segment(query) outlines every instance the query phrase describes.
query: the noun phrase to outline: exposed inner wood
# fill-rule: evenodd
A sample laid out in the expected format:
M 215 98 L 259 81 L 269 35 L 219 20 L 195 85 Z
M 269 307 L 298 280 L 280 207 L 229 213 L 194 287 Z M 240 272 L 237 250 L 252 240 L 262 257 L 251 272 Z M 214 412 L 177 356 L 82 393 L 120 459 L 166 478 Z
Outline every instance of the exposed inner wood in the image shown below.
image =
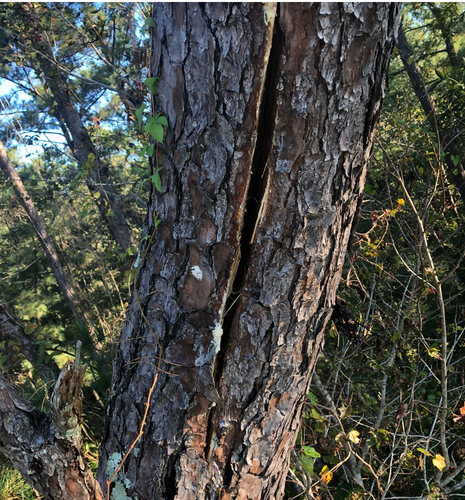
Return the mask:
M 223 334 L 221 340 L 221 347 L 213 369 L 215 384 L 219 381 L 223 368 L 225 347 L 229 341 L 232 323 L 237 311 L 238 300 L 248 273 L 250 258 L 253 251 L 255 234 L 263 213 L 269 191 L 269 173 L 267 169 L 267 164 L 273 141 L 276 114 L 279 76 L 279 63 L 283 45 L 283 35 L 279 25 L 279 3 L 273 22 L 273 34 L 271 38 L 271 45 L 262 89 L 256 143 L 252 161 L 251 174 L 247 192 L 247 199 L 243 219 L 243 225 L 240 237 L 240 249 L 233 275 L 234 279 L 226 303 L 223 320 Z M 214 406 L 208 415 L 207 434 L 205 456 L 209 458 L 213 435 L 212 418 L 215 410 Z

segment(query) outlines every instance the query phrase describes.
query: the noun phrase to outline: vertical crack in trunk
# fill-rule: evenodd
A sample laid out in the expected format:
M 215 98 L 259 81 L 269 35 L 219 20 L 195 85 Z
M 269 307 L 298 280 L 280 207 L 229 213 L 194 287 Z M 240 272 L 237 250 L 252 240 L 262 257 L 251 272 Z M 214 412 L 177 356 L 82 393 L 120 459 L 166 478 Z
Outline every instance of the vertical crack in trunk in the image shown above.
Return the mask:
M 246 281 L 249 269 L 250 260 L 253 254 L 256 238 L 256 232 L 265 209 L 270 186 L 270 175 L 267 164 L 272 148 L 277 108 L 280 59 L 284 42 L 284 35 L 279 26 L 279 4 L 278 2 L 270 49 L 263 88 L 258 121 L 256 142 L 252 162 L 250 179 L 247 191 L 247 199 L 244 213 L 243 226 L 240 237 L 239 260 L 229 295 L 226 301 L 220 350 L 216 358 L 213 373 L 215 385 L 220 381 L 224 366 L 226 347 L 229 343 L 233 321 L 240 303 L 239 298 Z M 210 458 L 213 433 L 213 426 L 212 421 L 214 409 L 213 407 L 208 418 L 205 457 Z

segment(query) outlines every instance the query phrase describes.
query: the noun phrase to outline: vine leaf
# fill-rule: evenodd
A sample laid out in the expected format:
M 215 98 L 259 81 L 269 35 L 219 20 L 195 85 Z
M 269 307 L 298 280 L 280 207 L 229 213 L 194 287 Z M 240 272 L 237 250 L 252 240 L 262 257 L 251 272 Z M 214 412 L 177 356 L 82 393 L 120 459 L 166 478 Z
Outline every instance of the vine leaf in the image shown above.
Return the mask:
M 167 127 L 168 123 L 166 117 L 165 117 L 158 114 L 153 117 L 149 117 L 146 124 L 144 129 L 146 133 L 150 134 L 157 142 L 162 143 L 163 141 L 163 127 Z
M 156 29 L 156 24 L 153 18 L 151 17 L 147 17 L 145 20 L 141 29 L 141 33 L 144 35 L 147 33 L 149 25 L 150 26 Z
M 153 77 L 149 77 L 151 78 L 147 78 L 144 83 L 149 89 L 152 94 L 153 95 L 157 95 L 158 93 L 157 89 L 158 87 L 159 78 Z
M 144 146 L 144 147 L 141 151 L 141 155 L 142 157 L 145 153 L 146 154 L 150 157 L 152 157 L 154 152 L 154 146 L 152 145 L 146 145 L 148 146 Z
M 427 456 L 433 457 L 432 456 L 432 454 L 428 451 L 422 448 L 417 448 L 417 450 Z
M 142 132 L 142 115 L 145 108 L 145 103 L 142 103 L 142 104 L 135 114 L 138 119 L 139 123 L 139 132 Z
M 162 188 L 161 179 L 159 173 L 158 173 L 161 168 L 161 167 L 157 169 L 157 170 L 150 178 L 155 187 L 156 190 L 161 193 L 162 191 L 163 193 Z
M 299 460 L 301 464 L 304 469 L 310 476 L 313 475 L 314 469 L 314 465 L 315 459 L 310 457 L 308 457 L 303 453 L 299 455 Z

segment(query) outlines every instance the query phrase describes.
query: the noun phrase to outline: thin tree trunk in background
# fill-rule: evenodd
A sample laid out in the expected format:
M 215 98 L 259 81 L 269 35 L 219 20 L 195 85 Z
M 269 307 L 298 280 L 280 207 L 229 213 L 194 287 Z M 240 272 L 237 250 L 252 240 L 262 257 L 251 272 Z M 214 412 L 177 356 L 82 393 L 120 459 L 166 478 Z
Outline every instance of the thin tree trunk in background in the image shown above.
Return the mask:
M 445 11 L 433 3 L 429 3 L 431 4 L 427 4 L 428 8 L 436 19 L 443 38 L 445 43 L 446 49 L 451 66 L 456 68 L 460 66 L 460 63 L 454 46 L 453 39 L 453 35 L 450 29 L 450 24 L 448 27 L 446 19 L 442 16 L 448 11 Z
M 90 325 L 90 321 L 80 303 L 78 295 L 74 289 L 62 267 L 57 253 L 45 227 L 20 178 L 13 166 L 9 158 L 2 142 L 0 140 L 0 166 L 7 178 L 11 180 L 15 192 L 26 212 L 36 232 L 40 242 L 46 254 L 49 264 L 57 283 L 61 290 L 78 323 L 82 325 Z
M 309 384 L 323 340 L 323 332 L 334 305 L 348 243 L 362 194 L 401 4 L 294 3 L 272 4 L 153 4 L 155 27 L 152 31 L 152 76 L 160 78 L 155 110 L 168 117 L 169 129 L 160 159 L 163 193 L 152 195 L 144 235 L 153 235 L 156 216 L 161 220 L 149 249 L 142 244 L 141 255 L 148 251 L 138 270 L 137 292 L 130 307 L 114 363 L 114 374 L 101 450 L 98 477 L 102 487 L 138 435 L 159 356 L 162 361 L 142 435 L 112 486 L 138 500 L 177 499 L 280 499 Z
M 109 183 L 109 177 L 108 167 L 100 159 L 96 149 L 70 95 L 66 78 L 54 62 L 54 56 L 46 37 L 42 35 L 44 30 L 36 13 L 32 3 L 19 3 L 18 13 L 22 15 L 27 25 L 26 37 L 37 51 L 37 57 L 47 85 L 51 92 L 57 104 L 56 113 L 61 116 L 69 133 L 64 133 L 67 139 L 72 138 L 71 143 L 68 139 L 68 145 L 81 168 L 86 164 L 90 163 L 90 173 L 87 178 L 87 186 L 92 195 L 101 215 L 107 224 L 114 239 L 124 251 L 135 244 L 132 232 L 126 220 L 123 210 L 118 202 L 115 187 Z M 98 192 L 100 196 L 95 196 Z
M 447 168 L 448 174 L 452 179 L 464 203 L 465 203 L 465 172 L 461 161 L 456 166 L 452 160 L 451 156 L 458 156 L 458 150 L 447 140 L 447 132 L 441 129 L 438 117 L 438 112 L 433 98 L 427 88 L 422 75 L 421 70 L 416 61 L 402 27 L 400 27 L 398 33 L 396 43 L 402 62 L 407 73 L 415 93 L 420 103 L 432 130 L 438 134 L 438 138 L 442 148 L 446 151 L 445 160 Z

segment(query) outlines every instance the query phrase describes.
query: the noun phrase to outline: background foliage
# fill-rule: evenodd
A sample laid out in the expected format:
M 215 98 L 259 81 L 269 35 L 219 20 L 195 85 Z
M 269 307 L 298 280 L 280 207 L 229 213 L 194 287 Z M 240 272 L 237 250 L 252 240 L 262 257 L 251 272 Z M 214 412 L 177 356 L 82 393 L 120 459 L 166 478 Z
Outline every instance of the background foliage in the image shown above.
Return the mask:
M 418 63 L 425 88 L 436 104 L 435 114 L 427 117 L 404 66 L 399 49 L 395 49 L 390 69 L 389 84 L 358 225 L 339 292 L 341 300 L 328 328 L 325 350 L 317 367 L 302 424 L 300 444 L 296 449 L 289 496 L 300 494 L 308 498 L 445 498 L 465 495 L 465 408 L 463 359 L 465 355 L 464 252 L 465 235 L 464 202 L 460 193 L 460 178 L 462 174 L 465 93 L 464 78 L 464 16 L 462 4 L 409 3 L 404 6 L 403 27 L 412 52 L 407 58 L 406 64 Z

